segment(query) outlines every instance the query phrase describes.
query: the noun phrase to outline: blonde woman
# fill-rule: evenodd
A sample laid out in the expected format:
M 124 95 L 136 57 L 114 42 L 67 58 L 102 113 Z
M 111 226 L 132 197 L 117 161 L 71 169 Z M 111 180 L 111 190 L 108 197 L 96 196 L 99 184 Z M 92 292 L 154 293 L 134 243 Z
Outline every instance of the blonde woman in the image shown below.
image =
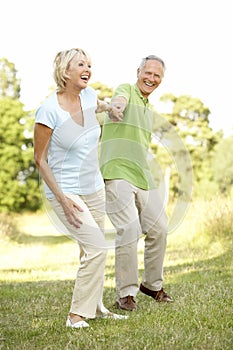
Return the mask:
M 104 271 L 107 253 L 107 248 L 104 235 L 105 193 L 103 180 L 99 169 L 98 158 L 98 144 L 100 133 L 100 127 L 96 118 L 96 112 L 111 110 L 110 106 L 98 101 L 96 92 L 88 84 L 91 74 L 91 62 L 87 53 L 81 49 L 77 48 L 59 52 L 56 56 L 54 62 L 54 77 L 57 87 L 57 91 L 47 98 L 37 110 L 34 131 L 34 156 L 36 165 L 45 184 L 46 195 L 56 215 L 66 228 L 70 236 L 78 242 L 80 253 L 80 263 L 74 287 L 70 311 L 66 323 L 68 327 L 77 328 L 90 327 L 86 319 L 92 319 L 98 317 L 107 317 L 115 319 L 126 317 L 112 313 L 104 307 L 102 301 L 104 277 Z

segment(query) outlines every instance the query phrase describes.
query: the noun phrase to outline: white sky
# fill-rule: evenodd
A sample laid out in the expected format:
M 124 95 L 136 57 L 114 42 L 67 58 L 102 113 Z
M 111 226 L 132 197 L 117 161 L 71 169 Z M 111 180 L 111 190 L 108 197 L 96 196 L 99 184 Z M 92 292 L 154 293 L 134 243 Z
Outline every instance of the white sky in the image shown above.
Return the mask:
M 127 82 L 134 83 L 136 79 L 136 71 L 141 58 L 151 54 L 155 54 L 163 58 L 167 67 L 165 78 L 160 86 L 151 96 L 151 101 L 159 112 L 158 98 L 165 93 L 172 93 L 177 96 L 184 94 L 199 98 L 211 110 L 210 124 L 215 130 L 224 129 L 228 135 L 233 133 L 233 103 L 232 98 L 233 66 L 233 21 L 231 0 L 134 0 L 130 1 L 124 0 L 66 0 L 62 1 L 44 0 L 0 0 L 0 58 L 4 57 L 15 64 L 21 83 L 21 100 L 29 110 L 37 108 L 48 92 L 48 88 L 53 85 L 52 72 L 53 59 L 58 51 L 75 47 L 80 47 L 88 51 L 92 59 L 92 68 L 93 74 L 90 82 L 98 81 L 114 88 L 120 83 Z

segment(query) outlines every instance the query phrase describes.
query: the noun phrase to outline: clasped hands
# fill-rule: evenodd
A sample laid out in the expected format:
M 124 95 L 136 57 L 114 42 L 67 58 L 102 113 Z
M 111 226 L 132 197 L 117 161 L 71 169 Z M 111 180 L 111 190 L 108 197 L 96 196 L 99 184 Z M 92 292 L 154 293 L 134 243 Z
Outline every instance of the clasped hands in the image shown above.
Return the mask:
M 118 122 L 123 120 L 123 112 L 122 105 L 120 104 L 115 104 L 110 106 L 108 112 L 109 118 L 110 118 L 112 122 Z
M 127 104 L 127 103 L 126 99 L 122 97 L 117 97 L 119 98 L 115 98 L 110 104 L 103 101 L 98 100 L 98 106 L 96 110 L 97 113 L 106 112 L 108 112 L 109 118 L 114 122 L 118 122 L 123 120 L 123 112 Z

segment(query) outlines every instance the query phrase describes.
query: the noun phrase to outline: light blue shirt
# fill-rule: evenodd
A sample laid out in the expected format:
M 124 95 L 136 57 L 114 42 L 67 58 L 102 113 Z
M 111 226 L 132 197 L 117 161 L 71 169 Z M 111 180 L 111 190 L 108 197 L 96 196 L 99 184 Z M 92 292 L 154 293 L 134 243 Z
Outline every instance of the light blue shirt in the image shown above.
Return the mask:
M 48 97 L 36 112 L 36 123 L 41 123 L 53 129 L 48 154 L 48 163 L 55 177 L 55 178 L 63 193 L 70 193 L 82 195 L 91 194 L 96 192 L 104 187 L 104 183 L 99 169 L 98 154 L 98 146 L 100 134 L 100 127 L 96 117 L 95 111 L 97 107 L 97 96 L 95 91 L 92 87 L 88 87 L 80 92 L 81 103 L 84 119 L 84 126 L 81 126 L 72 119 L 69 113 L 61 108 L 58 101 L 56 92 Z M 53 194 L 45 183 L 45 189 L 47 198 L 54 198 Z

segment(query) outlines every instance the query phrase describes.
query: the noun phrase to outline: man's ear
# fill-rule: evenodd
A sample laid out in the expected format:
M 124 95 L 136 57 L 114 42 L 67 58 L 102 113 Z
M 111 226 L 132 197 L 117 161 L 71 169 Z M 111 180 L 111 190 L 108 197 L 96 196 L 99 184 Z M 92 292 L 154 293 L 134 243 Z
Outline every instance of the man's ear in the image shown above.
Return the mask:
M 139 76 L 140 70 L 141 69 L 137 68 L 137 78 Z

